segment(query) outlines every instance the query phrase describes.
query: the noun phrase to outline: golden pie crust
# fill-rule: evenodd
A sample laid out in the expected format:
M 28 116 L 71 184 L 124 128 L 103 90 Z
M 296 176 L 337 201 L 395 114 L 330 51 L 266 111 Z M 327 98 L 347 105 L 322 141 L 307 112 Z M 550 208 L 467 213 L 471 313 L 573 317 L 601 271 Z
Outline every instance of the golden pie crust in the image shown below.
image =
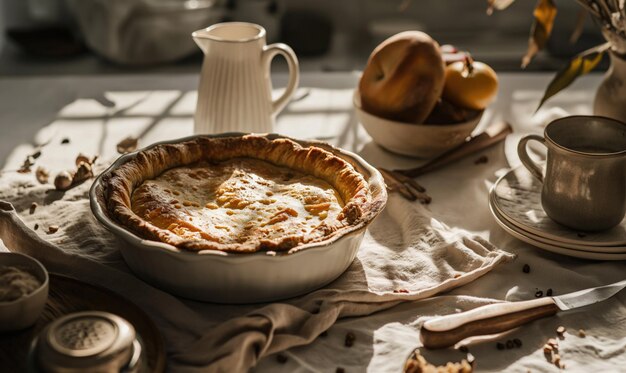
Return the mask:
M 240 137 L 200 137 L 177 144 L 161 144 L 140 152 L 136 156 L 112 171 L 104 179 L 106 203 L 109 214 L 117 221 L 143 238 L 160 241 L 191 251 L 210 250 L 244 253 L 260 251 L 296 251 L 312 243 L 333 239 L 361 226 L 370 219 L 368 212 L 372 198 L 366 180 L 352 165 L 334 154 L 316 146 L 304 147 L 287 138 L 269 139 L 264 136 L 249 135 Z

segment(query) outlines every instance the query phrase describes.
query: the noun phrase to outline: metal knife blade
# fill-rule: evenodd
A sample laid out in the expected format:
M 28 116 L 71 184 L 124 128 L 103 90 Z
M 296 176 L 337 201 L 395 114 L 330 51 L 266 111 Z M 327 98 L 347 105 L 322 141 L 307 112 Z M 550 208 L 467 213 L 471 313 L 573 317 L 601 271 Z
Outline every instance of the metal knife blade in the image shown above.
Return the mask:
M 501 333 L 537 319 L 553 315 L 560 311 L 565 311 L 586 306 L 603 301 L 613 296 L 626 287 L 626 279 L 612 284 L 578 291 L 558 296 L 541 298 L 516 302 L 506 302 L 491 304 L 460 313 L 443 316 L 428 320 L 421 326 L 420 338 L 425 348 L 444 348 L 453 345 L 463 339 L 473 336 Z
M 560 310 L 565 311 L 589 305 L 603 301 L 611 297 L 619 292 L 626 287 L 626 279 L 612 284 L 578 291 L 558 296 L 554 296 L 553 299 Z

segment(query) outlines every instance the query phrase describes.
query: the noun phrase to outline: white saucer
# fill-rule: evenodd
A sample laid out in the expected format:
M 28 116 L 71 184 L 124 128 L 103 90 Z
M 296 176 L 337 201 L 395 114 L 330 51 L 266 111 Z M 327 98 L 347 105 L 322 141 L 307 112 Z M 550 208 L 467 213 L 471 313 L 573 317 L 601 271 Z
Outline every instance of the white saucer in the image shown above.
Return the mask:
M 492 214 L 497 215 L 498 219 L 503 221 L 514 229 L 520 234 L 522 234 L 536 241 L 558 247 L 575 250 L 596 253 L 604 253 L 621 254 L 626 253 L 626 246 L 600 246 L 584 245 L 562 242 L 539 236 L 525 230 L 517 226 L 503 216 L 501 212 L 495 207 L 493 188 L 489 195 L 489 199 L 490 207 L 493 209 Z
M 541 183 L 535 178 L 523 167 L 518 167 L 509 171 L 497 180 L 490 193 L 493 194 L 493 205 L 503 219 L 515 226 L 534 235 L 562 244 L 578 245 L 586 247 L 593 246 L 626 246 L 626 219 L 619 225 L 607 231 L 593 233 L 576 231 L 563 226 L 555 222 L 546 215 L 541 204 Z
M 497 213 L 490 199 L 489 207 L 497 223 L 508 233 L 520 240 L 539 248 L 555 253 L 577 258 L 599 260 L 626 260 L 626 253 L 602 253 L 571 249 L 539 241 L 529 235 L 530 233 L 524 231 L 508 222 Z

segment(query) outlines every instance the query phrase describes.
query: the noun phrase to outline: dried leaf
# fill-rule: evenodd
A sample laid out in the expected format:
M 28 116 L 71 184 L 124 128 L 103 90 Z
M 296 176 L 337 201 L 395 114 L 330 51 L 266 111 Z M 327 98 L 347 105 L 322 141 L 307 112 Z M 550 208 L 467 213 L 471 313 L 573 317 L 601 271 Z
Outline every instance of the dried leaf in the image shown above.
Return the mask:
M 536 111 L 550 98 L 567 87 L 577 78 L 588 73 L 596 67 L 601 60 L 605 52 L 610 48 L 611 44 L 610 43 L 606 43 L 583 52 L 573 58 L 565 68 L 558 72 L 549 84 L 538 106 Z
M 133 137 L 128 137 L 120 141 L 117 145 L 117 149 L 118 153 L 123 154 L 125 154 L 133 151 L 137 149 L 138 143 L 138 139 Z
M 515 0 L 487 0 L 488 5 L 487 10 L 487 14 L 490 15 L 492 14 L 494 10 L 501 10 L 505 9 L 511 5 Z
M 577 18 L 572 34 L 570 36 L 569 43 L 571 44 L 575 44 L 583 33 L 585 24 L 587 17 L 588 12 L 585 8 L 581 9 L 580 9 Z
M 549 37 L 551 33 L 557 12 L 556 6 L 553 0 L 539 0 L 534 11 L 534 21 L 531 30 L 531 34 L 527 51 L 522 61 L 522 68 L 526 67 L 539 50 L 543 49 L 547 43 Z

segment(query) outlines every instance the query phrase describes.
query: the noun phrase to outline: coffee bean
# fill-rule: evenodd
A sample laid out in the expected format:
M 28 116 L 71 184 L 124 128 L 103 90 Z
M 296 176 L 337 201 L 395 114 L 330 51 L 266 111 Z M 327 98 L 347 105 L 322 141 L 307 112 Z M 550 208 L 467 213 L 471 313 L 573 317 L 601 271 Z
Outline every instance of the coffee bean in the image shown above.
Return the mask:
M 464 353 L 468 353 L 469 351 L 468 347 L 465 345 L 463 345 L 459 347 L 459 351 L 463 352 Z
M 513 341 L 511 340 L 507 340 L 506 343 L 506 349 L 511 349 L 515 347 L 515 345 Z
M 337 373 L 345 373 L 345 369 L 341 367 L 337 367 L 336 372 Z
M 476 165 L 482 164 L 486 164 L 488 161 L 488 157 L 484 155 L 475 160 L 474 163 Z
M 346 335 L 344 343 L 346 347 L 352 347 L 356 338 L 355 334 L 351 332 L 348 332 Z
M 543 291 L 541 290 L 537 290 L 535 294 L 535 297 L 538 298 L 542 297 L 543 295 Z
M 499 342 L 496 345 L 497 349 L 499 350 L 503 350 L 505 349 L 505 345 L 503 343 Z
M 522 346 L 522 341 L 520 339 L 516 338 L 513 341 L 513 342 L 517 348 L 521 348 Z
M 68 138 L 63 138 L 61 142 L 61 144 L 66 144 L 70 143 L 70 139 Z
M 525 273 L 529 273 L 530 271 L 530 266 L 528 264 L 524 264 L 522 271 Z
M 546 296 L 551 296 L 553 295 L 553 291 L 550 287 L 546 292 Z

